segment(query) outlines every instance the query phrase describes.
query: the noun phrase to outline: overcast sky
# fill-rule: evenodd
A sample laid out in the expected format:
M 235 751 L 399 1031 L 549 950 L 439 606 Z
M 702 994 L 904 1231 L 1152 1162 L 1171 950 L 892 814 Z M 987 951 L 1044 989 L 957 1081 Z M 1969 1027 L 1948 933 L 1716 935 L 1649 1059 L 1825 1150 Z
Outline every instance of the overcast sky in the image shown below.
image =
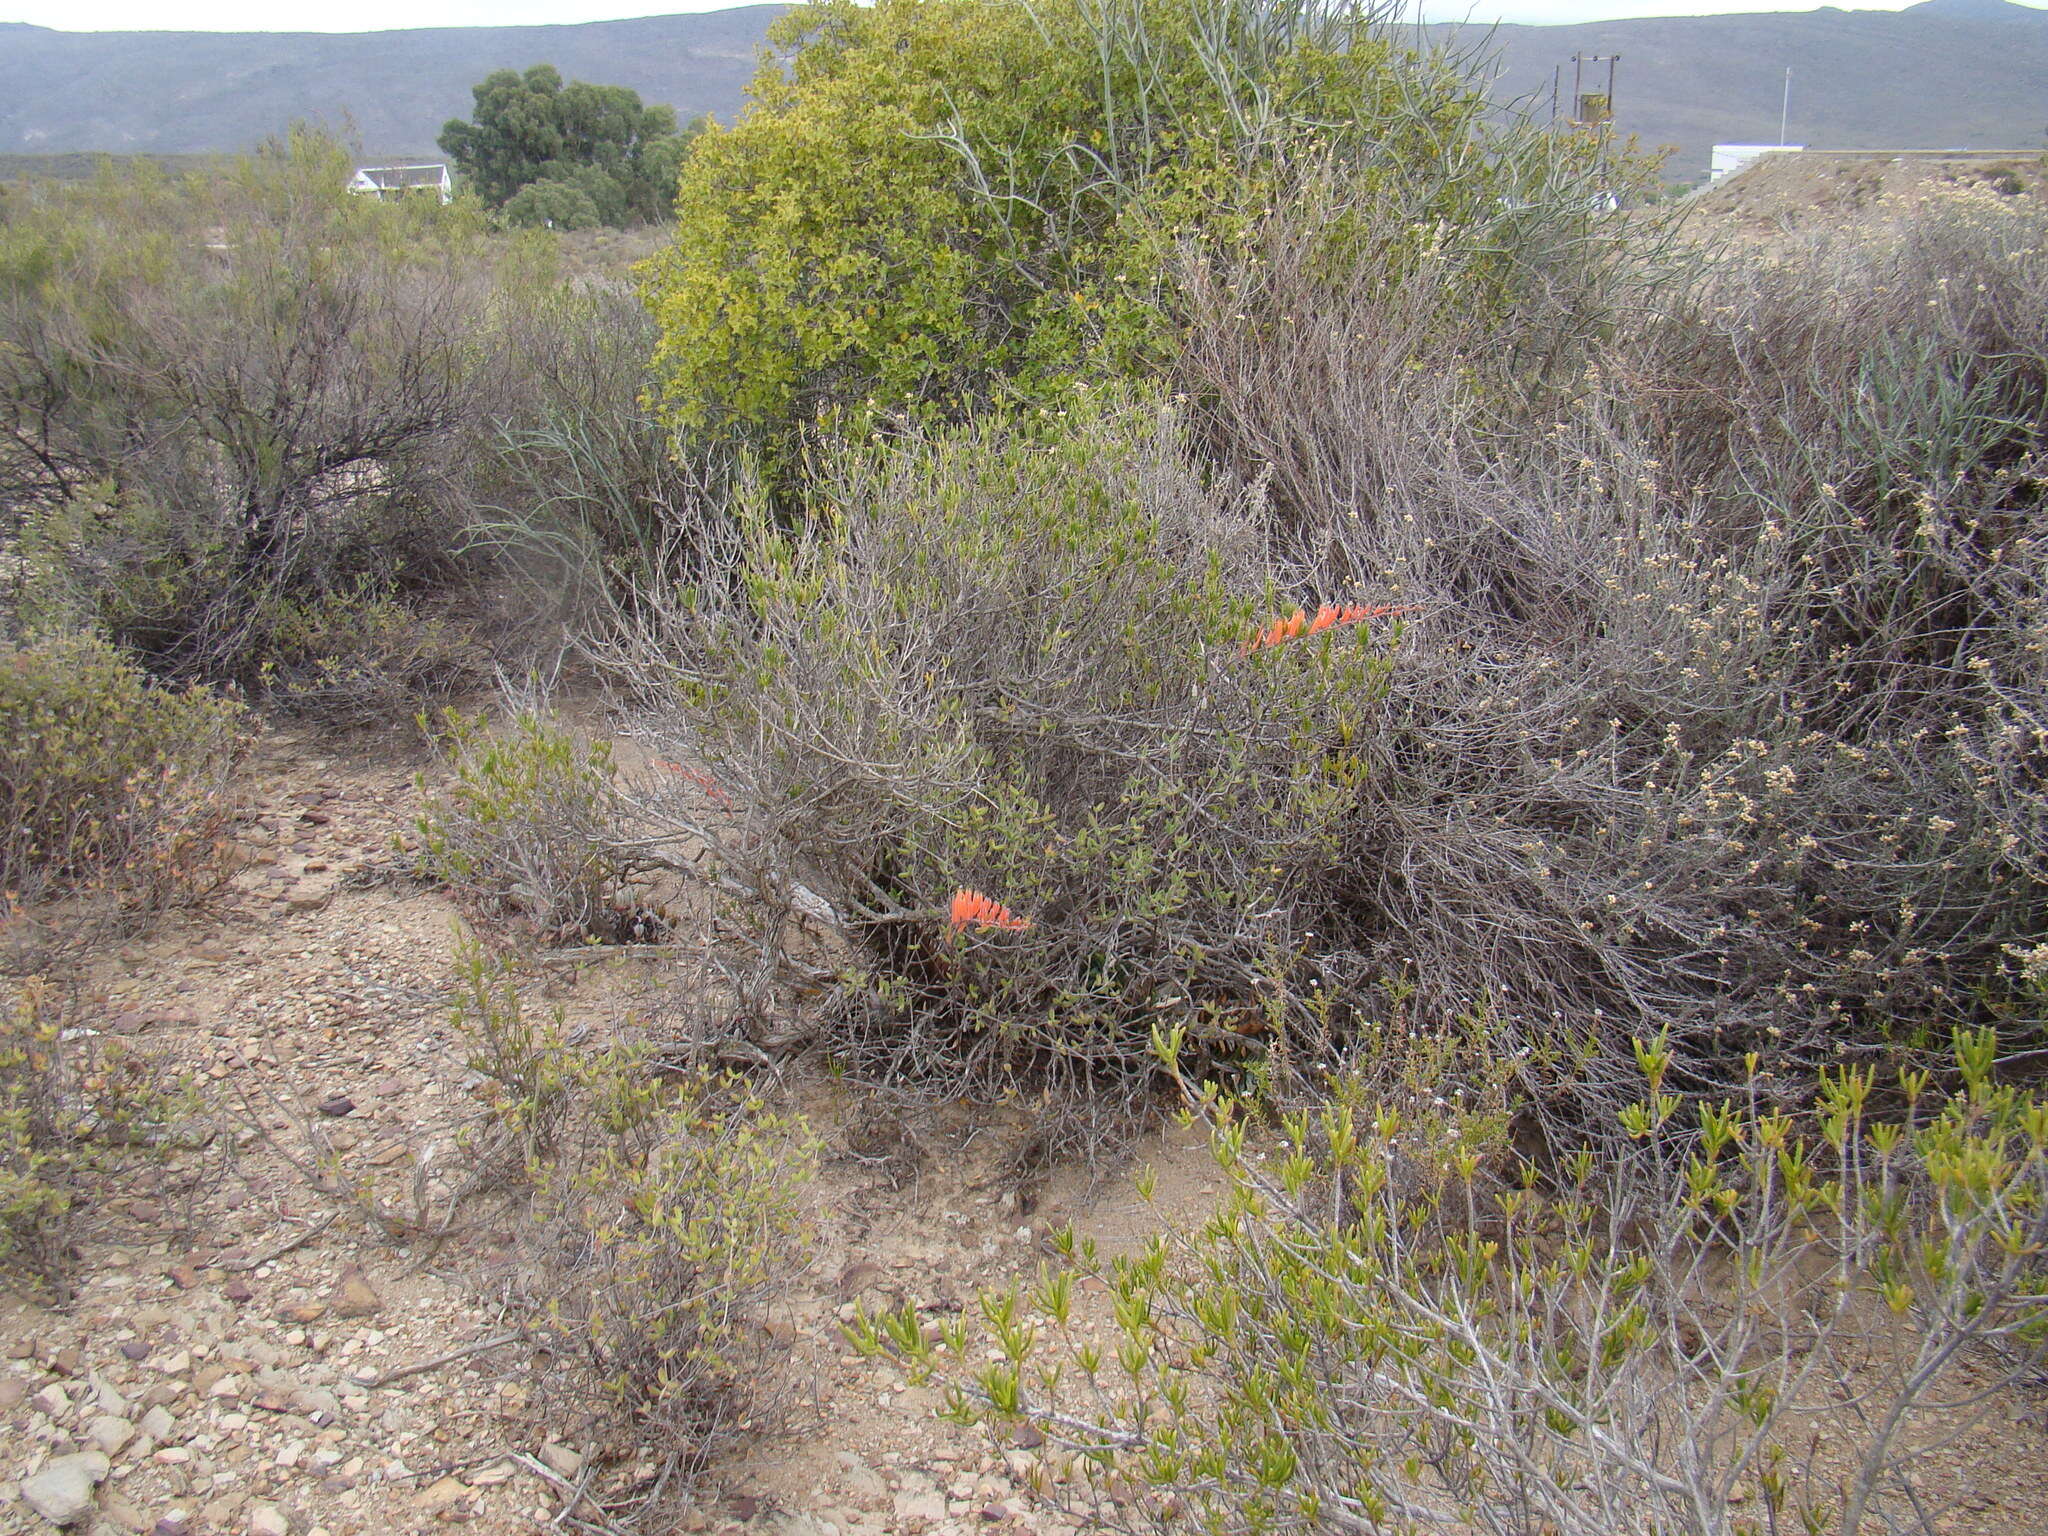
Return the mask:
M 347 4 L 313 0 L 298 7 L 281 7 L 271 0 L 21 0 L 0 0 L 0 20 L 18 20 L 63 30 L 357 31 L 417 27 L 566 23 L 725 8 L 731 0 L 658 0 L 653 4 L 616 0 L 352 0 Z M 1811 9 L 1781 0 L 1469 0 L 1423 0 L 1431 19 L 1555 23 L 1644 16 Z M 1907 0 L 1882 0 L 1859 9 L 1900 9 Z

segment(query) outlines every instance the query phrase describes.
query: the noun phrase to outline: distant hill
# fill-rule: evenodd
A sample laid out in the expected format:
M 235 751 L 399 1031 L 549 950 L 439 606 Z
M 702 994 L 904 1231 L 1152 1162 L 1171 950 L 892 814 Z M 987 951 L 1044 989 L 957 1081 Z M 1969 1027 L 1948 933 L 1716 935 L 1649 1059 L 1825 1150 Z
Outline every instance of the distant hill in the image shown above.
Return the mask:
M 775 5 L 555 27 L 464 28 L 355 34 L 68 33 L 14 23 L 0 24 L 0 154 L 179 153 L 244 150 L 296 118 L 343 129 L 376 154 L 430 154 L 442 122 L 470 110 L 469 87 L 492 69 L 552 62 L 568 77 L 628 85 L 683 114 L 736 112 Z M 2048 129 L 2048 11 L 1995 0 L 1928 0 L 1899 13 L 1837 10 L 1646 19 L 1581 25 L 1458 29 L 1465 42 L 1497 51 L 1498 95 L 1533 98 L 1547 113 L 1553 68 L 1576 52 L 1620 54 L 1617 125 L 1649 145 L 1675 145 L 1674 178 L 1698 178 L 1713 142 L 1776 142 L 1785 67 L 1793 68 L 1789 140 L 1820 147 L 2040 149 Z
M 336 129 L 379 155 L 430 155 L 443 122 L 471 110 L 470 87 L 494 69 L 553 62 L 566 77 L 634 87 L 648 101 L 672 104 L 681 115 L 737 112 L 768 23 L 782 7 L 759 5 L 708 13 L 562 26 L 429 29 L 358 34 L 137 32 L 73 33 L 0 22 L 0 154 L 245 151 L 297 119 Z
M 1844 149 L 1922 148 L 2043 149 L 2048 143 L 2048 10 L 1991 0 L 1926 0 L 1899 12 L 1837 10 L 1657 18 L 1564 26 L 1501 26 L 1489 40 L 1498 53 L 1496 95 L 1535 98 L 1547 115 L 1554 67 L 1563 63 L 1568 92 L 1573 53 L 1620 54 L 1616 87 L 1617 127 L 1650 147 L 1674 145 L 1671 179 L 1701 179 L 1714 142 L 1778 143 L 1785 68 L 1793 69 L 1786 137 L 1790 143 Z

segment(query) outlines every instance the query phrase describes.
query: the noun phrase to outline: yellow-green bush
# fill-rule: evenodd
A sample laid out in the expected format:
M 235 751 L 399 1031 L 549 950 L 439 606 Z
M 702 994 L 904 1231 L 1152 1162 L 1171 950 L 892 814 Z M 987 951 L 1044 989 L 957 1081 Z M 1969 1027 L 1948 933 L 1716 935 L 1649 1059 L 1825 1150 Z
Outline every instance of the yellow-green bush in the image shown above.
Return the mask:
M 109 892 L 130 900 L 162 899 L 205 883 L 220 872 L 217 842 L 232 808 L 224 791 L 243 744 L 241 707 L 204 689 L 176 690 L 155 684 L 100 640 L 74 636 L 0 651 L 0 885 L 16 900 L 30 904 L 53 894 Z
M 766 1320 L 799 1268 L 811 1238 L 803 1202 L 819 1146 L 802 1117 L 774 1108 L 739 1078 L 664 1064 L 632 1042 L 579 1052 L 566 1043 L 559 1016 L 538 1025 L 526 1015 L 514 980 L 472 946 L 461 956 L 455 1028 L 470 1048 L 469 1064 L 490 1079 L 488 1126 L 503 1139 L 488 1147 L 473 1137 L 468 1150 L 473 1167 L 512 1150 L 528 1187 L 523 1226 L 533 1240 L 532 1284 L 521 1293 L 528 1328 L 567 1373 L 556 1381 L 690 1472 L 773 1417 L 776 1375 Z
M 482 714 L 471 716 L 449 707 L 436 723 L 420 718 L 455 782 L 435 797 L 417 821 L 419 871 L 498 912 L 520 915 L 537 933 L 562 939 L 595 933 L 636 866 L 628 854 L 609 745 L 583 739 L 558 721 L 529 709 L 516 711 L 507 729 L 498 729 Z
M 1687 1113 L 1666 1080 L 1672 1056 L 1662 1041 L 1637 1046 L 1645 1095 L 1621 1116 L 1630 1151 L 1590 1147 L 1539 1168 L 1513 1156 L 1491 1109 L 1372 1101 L 1340 1085 L 1327 1109 L 1291 1117 L 1270 1142 L 1226 1101 L 1203 1094 L 1224 1189 L 1215 1213 L 1112 1260 L 1066 1235 L 1065 1264 L 1030 1291 L 984 1295 L 978 1319 L 928 1324 L 907 1310 L 854 1326 L 857 1345 L 947 1381 L 956 1417 L 1041 1425 L 1048 1483 L 1137 1526 L 1218 1533 L 1403 1531 L 1589 1535 L 1933 1530 L 1913 1474 L 1925 1434 L 1951 1443 L 1997 1403 L 1984 1369 L 2010 1382 L 2032 1379 L 2044 1361 L 2041 1245 L 2048 1240 L 2048 1102 L 1995 1082 L 1996 1040 L 1986 1032 L 1957 1037 L 1955 1094 L 1939 1097 L 1923 1071 L 1886 1085 L 1856 1067 L 1822 1076 L 1811 1121 L 1773 1111 L 1765 1084 Z M 1106 1317 L 1077 1294 L 1083 1275 L 1104 1284 Z
M 1387 208 L 1406 234 L 1376 259 L 1412 262 L 1431 231 L 1487 225 L 1496 252 L 1519 244 L 1493 213 L 1506 201 L 1527 209 L 1586 173 L 1565 168 L 1573 142 L 1548 134 L 1549 171 L 1531 181 L 1517 157 L 1490 152 L 1484 89 L 1461 62 L 1385 25 L 1385 12 L 1342 0 L 1137 0 L 1029 5 L 1007 0 L 819 0 L 779 19 L 771 35 L 791 55 L 763 65 L 746 115 L 698 137 L 683 165 L 675 246 L 649 265 L 666 406 L 677 424 L 704 438 L 775 442 L 824 413 L 941 413 L 990 398 L 1065 399 L 1077 379 L 1127 377 L 1172 355 L 1173 254 L 1184 247 L 1225 252 L 1305 165 L 1336 164 L 1357 202 Z
M 67 1300 L 74 1263 L 70 1224 L 125 1147 L 161 1138 L 185 1104 L 173 1085 L 146 1060 L 103 1045 L 91 1031 L 79 1029 L 40 980 L 30 980 L 0 1010 L 0 1277 L 46 1297 Z

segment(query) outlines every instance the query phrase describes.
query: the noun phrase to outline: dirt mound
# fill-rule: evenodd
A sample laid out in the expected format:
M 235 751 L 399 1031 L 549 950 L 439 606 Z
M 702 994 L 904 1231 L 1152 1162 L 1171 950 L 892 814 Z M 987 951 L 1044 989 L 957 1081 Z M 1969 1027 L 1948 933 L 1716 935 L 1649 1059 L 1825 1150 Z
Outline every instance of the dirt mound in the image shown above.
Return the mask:
M 1976 154 L 1947 156 L 1803 152 L 1765 155 L 1693 197 L 1693 217 L 1742 238 L 1768 240 L 1795 233 L 1817 233 L 1896 217 L 1931 199 L 1965 193 L 1997 197 L 2048 200 L 2048 167 L 2041 158 L 2023 159 Z

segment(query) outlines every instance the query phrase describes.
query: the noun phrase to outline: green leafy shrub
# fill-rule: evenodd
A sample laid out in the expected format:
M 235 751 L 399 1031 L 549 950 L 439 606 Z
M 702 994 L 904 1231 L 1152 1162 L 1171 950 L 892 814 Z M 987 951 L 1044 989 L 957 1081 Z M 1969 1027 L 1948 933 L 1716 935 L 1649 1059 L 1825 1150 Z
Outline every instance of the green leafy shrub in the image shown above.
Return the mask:
M 767 1311 L 797 1271 L 809 1239 L 801 1198 L 815 1165 L 817 1143 L 800 1118 L 772 1110 L 738 1079 L 695 1073 L 640 1080 L 646 1065 L 629 1053 L 597 1057 L 579 1070 L 578 1085 L 593 1097 L 593 1114 L 568 1150 L 542 1173 L 535 1212 L 560 1262 L 540 1330 L 576 1368 L 590 1389 L 690 1473 L 773 1419 L 776 1348 L 766 1327 Z
M 1637 1046 L 1647 1094 L 1623 1112 L 1630 1154 L 1589 1146 L 1542 1171 L 1508 1154 L 1493 1110 L 1373 1101 L 1341 1085 L 1325 1110 L 1290 1117 L 1270 1149 L 1227 1101 L 1201 1094 L 1225 1190 L 1215 1214 L 1111 1261 L 1067 1234 L 1064 1266 L 1030 1292 L 984 1295 L 979 1319 L 927 1324 L 911 1310 L 858 1322 L 857 1345 L 947 1380 L 956 1417 L 1041 1426 L 1045 1478 L 1118 1524 L 1220 1532 L 1401 1530 L 1613 1536 L 1613 1532 L 1926 1531 L 1937 1528 L 1910 1476 L 1930 1432 L 1949 1444 L 1992 1406 L 1979 1346 L 2004 1349 L 2000 1381 L 2032 1379 L 2044 1360 L 2040 1246 L 2048 1234 L 2048 1103 L 1994 1082 L 1995 1039 L 1987 1032 L 1957 1039 L 1958 1093 L 1937 1099 L 1924 1072 L 1893 1085 L 1900 1114 L 1881 1114 L 1875 1074 L 1853 1067 L 1821 1077 L 1810 1123 L 1773 1111 L 1763 1084 L 1688 1116 L 1690 1152 L 1671 1151 L 1681 1113 L 1661 1041 Z M 1109 1316 L 1097 1318 L 1076 1289 L 1081 1276 L 1103 1282 Z
M 579 1052 L 566 1043 L 559 1018 L 538 1025 L 526 1014 L 513 979 L 473 944 L 459 956 L 456 1030 L 469 1047 L 469 1065 L 490 1079 L 489 1145 L 472 1135 L 468 1162 L 496 1167 L 507 1149 L 519 1156 L 516 1172 L 530 1189 L 523 1211 L 533 1259 L 522 1294 L 527 1330 L 565 1372 L 552 1380 L 690 1474 L 774 1417 L 775 1352 L 763 1323 L 801 1265 L 810 1237 L 803 1201 L 819 1146 L 801 1117 L 772 1108 L 740 1079 L 696 1070 L 675 1071 L 632 1042 Z
M 20 903 L 33 904 L 58 895 L 109 895 L 128 902 L 158 901 L 204 888 L 223 872 L 218 843 L 232 808 L 226 785 L 244 744 L 240 707 L 201 688 L 179 691 L 156 685 L 104 643 L 82 636 L 0 651 L 0 887 Z
M 572 1074 L 559 1012 L 548 1022 L 536 1024 L 526 1010 L 516 983 L 479 943 L 459 939 L 456 954 L 456 1000 L 451 1013 L 451 1027 L 466 1047 L 465 1065 L 488 1081 L 486 1109 L 492 1124 L 511 1138 L 516 1173 L 527 1176 L 558 1147 L 561 1129 L 568 1113 Z M 477 1155 L 477 1162 L 491 1161 L 488 1155 Z
M 162 1137 L 186 1105 L 181 1091 L 144 1058 L 101 1045 L 92 1031 L 67 1026 L 67 1016 L 41 980 L 30 980 L 0 1011 L 0 1276 L 61 1303 L 69 1299 L 75 1264 L 70 1227 L 126 1147 Z
M 628 845 L 608 744 L 584 740 L 558 722 L 531 709 L 515 711 L 507 729 L 494 728 L 485 715 L 466 715 L 451 707 L 434 723 L 420 719 L 455 781 L 435 798 L 417 821 L 419 870 L 495 912 L 519 915 L 536 933 L 565 939 L 596 933 L 638 866 Z

